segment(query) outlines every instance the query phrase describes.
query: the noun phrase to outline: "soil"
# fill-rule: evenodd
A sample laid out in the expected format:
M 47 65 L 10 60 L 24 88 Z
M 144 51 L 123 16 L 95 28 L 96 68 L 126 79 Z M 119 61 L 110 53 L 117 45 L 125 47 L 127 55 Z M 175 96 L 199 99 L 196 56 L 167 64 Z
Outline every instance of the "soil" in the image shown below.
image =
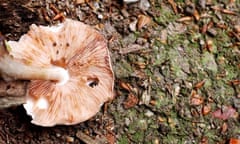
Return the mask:
M 31 119 L 20 104 L 23 100 L 27 81 L 19 81 L 10 84 L 0 80 L 0 99 L 1 103 L 0 118 L 0 143 L 19 144 L 25 143 L 38 144 L 85 143 L 89 144 L 98 143 L 117 143 L 121 144 L 132 143 L 160 144 L 199 143 L 205 144 L 218 143 L 222 144 L 227 143 L 233 144 L 233 140 L 239 143 L 240 139 L 240 21 L 240 0 L 234 0 L 223 1 L 219 0 L 176 1 L 170 0 L 165 1 L 159 0 L 139 0 L 135 2 L 128 0 L 121 1 L 101 0 L 79 0 L 73 1 L 47 0 L 43 1 L 27 0 L 0 0 L 0 32 L 9 40 L 18 40 L 28 29 L 31 24 L 46 25 L 53 25 L 61 22 L 66 17 L 81 21 L 100 31 L 107 38 L 115 76 L 115 98 L 110 102 L 105 104 L 97 115 L 85 122 L 71 126 L 40 127 L 31 124 Z

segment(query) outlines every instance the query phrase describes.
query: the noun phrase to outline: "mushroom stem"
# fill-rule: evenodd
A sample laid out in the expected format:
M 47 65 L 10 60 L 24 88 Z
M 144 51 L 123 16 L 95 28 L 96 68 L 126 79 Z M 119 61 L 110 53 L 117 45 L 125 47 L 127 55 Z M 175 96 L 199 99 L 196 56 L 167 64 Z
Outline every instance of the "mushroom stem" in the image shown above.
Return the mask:
M 33 66 L 22 63 L 15 60 L 8 55 L 6 55 L 1 58 L 0 59 L 0 70 L 2 74 L 7 76 L 8 77 L 16 79 L 31 80 L 48 80 L 57 81 L 58 83 L 56 84 L 61 85 L 62 85 L 66 83 L 69 79 L 69 75 L 67 70 L 61 67 L 55 66 L 50 67 L 46 68 L 40 67 L 33 67 Z

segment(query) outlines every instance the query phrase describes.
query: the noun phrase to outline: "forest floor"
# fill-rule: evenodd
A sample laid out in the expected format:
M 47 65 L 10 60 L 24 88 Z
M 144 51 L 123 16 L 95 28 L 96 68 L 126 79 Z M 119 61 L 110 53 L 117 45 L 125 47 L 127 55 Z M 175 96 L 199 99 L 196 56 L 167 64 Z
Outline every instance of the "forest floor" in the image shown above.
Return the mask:
M 68 18 L 78 20 L 90 25 L 98 30 L 107 38 L 115 76 L 115 98 L 110 102 L 104 105 L 99 113 L 88 121 L 72 126 L 57 126 L 48 128 L 36 126 L 30 123 L 31 119 L 27 115 L 22 106 L 8 108 L 0 111 L 0 143 L 19 144 L 27 143 L 35 144 L 86 143 L 91 144 L 96 143 L 125 144 L 129 143 L 160 144 L 189 144 L 193 143 L 210 144 L 214 143 L 223 144 L 228 143 L 233 144 L 240 143 L 240 0 L 197 0 L 193 1 L 187 0 L 140 0 L 136 2 L 129 0 L 122 1 L 100 0 L 82 0 L 70 1 L 51 0 L 39 1 L 19 0 L 15 1 L 0 0 L 0 30 L 9 40 L 18 40 L 20 36 L 28 31 L 29 26 L 33 23 L 45 25 L 51 25 L 59 23 L 59 19 L 53 20 L 56 15 L 63 14 Z

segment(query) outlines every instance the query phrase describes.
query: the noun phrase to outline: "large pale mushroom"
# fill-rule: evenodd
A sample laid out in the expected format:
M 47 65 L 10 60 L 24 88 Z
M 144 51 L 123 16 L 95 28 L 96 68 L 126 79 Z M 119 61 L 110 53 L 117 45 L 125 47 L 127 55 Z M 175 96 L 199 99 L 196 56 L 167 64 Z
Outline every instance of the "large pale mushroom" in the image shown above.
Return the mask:
M 32 123 L 43 126 L 53 126 L 57 124 L 61 124 L 70 125 L 79 123 L 89 119 L 97 113 L 103 103 L 113 98 L 113 92 L 114 78 L 111 65 L 109 53 L 106 41 L 102 35 L 92 28 L 78 21 L 67 19 L 62 23 L 55 26 L 36 26 L 35 24 L 31 25 L 29 32 L 21 37 L 19 41 L 11 41 L 5 42 L 5 48 L 1 47 L 0 52 L 0 70 L 3 77 L 17 79 L 31 80 L 27 91 L 26 102 L 23 107 L 32 118 Z

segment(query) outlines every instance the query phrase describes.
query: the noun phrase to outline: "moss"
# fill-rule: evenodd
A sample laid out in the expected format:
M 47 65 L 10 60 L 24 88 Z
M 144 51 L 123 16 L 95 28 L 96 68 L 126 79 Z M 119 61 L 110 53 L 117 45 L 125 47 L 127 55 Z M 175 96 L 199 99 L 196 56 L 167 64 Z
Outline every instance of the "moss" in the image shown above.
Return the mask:
M 119 144 L 128 144 L 129 142 L 128 137 L 125 135 L 123 135 L 119 138 L 118 143 Z

